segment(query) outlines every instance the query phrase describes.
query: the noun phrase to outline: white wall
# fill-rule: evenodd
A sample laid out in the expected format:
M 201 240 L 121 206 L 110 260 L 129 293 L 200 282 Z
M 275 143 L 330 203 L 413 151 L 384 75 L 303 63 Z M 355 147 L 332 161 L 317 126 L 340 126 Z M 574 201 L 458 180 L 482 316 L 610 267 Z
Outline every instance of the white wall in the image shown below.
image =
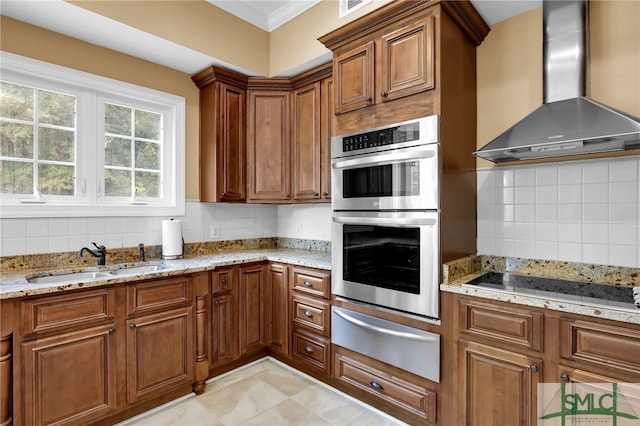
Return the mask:
M 477 173 L 478 197 L 478 222 L 477 249 L 479 254 L 633 267 L 640 267 L 640 251 L 638 247 L 640 240 L 640 156 L 634 156 L 481 169 Z
M 196 201 L 187 201 L 185 217 L 180 217 L 185 243 L 256 238 L 279 237 L 330 241 L 330 224 L 331 210 L 330 205 L 306 206 L 284 206 L 245 204 L 225 204 L 203 203 Z M 141 242 L 147 245 L 161 245 L 161 224 L 164 217 L 99 217 L 93 218 L 0 219 L 0 256 L 62 252 L 78 250 L 94 241 L 109 248 L 135 247 Z M 219 227 L 219 237 L 212 237 L 211 226 Z

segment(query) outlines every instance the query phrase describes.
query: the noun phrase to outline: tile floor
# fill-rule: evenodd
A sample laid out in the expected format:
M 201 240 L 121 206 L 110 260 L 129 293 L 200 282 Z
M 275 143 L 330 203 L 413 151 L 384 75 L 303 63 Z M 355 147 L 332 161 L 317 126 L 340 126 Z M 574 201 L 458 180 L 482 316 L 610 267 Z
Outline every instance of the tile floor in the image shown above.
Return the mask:
M 266 358 L 209 381 L 205 391 L 202 395 L 182 399 L 175 403 L 171 403 L 123 422 L 118 426 L 207 426 L 262 425 L 341 426 L 354 425 L 379 426 L 404 425 L 404 423 L 329 387 L 304 374 L 270 358 Z

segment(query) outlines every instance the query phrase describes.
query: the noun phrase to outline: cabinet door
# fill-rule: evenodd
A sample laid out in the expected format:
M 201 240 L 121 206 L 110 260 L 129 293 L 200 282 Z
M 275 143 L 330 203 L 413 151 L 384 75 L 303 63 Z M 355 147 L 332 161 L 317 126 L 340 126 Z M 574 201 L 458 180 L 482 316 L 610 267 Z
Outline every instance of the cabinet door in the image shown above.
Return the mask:
M 245 201 L 245 139 L 246 125 L 245 121 L 246 103 L 246 90 L 232 85 L 217 81 L 200 88 L 200 195 L 201 201 L 219 202 L 223 201 L 230 202 Z
M 26 342 L 22 346 L 22 351 L 24 370 L 24 382 L 25 424 L 32 425 L 54 424 L 59 425 L 85 424 L 111 412 L 116 408 L 116 356 L 114 324 L 93 328 Z
M 127 360 L 128 382 L 128 403 L 134 403 L 146 397 L 161 395 L 167 388 L 193 382 L 194 349 L 193 322 L 193 307 L 188 307 L 182 308 L 127 320 Z
M 537 386 L 540 379 L 541 360 L 517 353 L 459 339 L 460 411 L 465 418 L 462 424 L 471 425 L 535 425 L 537 412 Z
M 288 309 L 288 293 L 287 266 L 280 264 L 271 264 L 269 268 L 269 294 L 270 298 L 269 317 L 270 318 L 269 325 L 269 342 L 270 350 L 286 355 L 289 355 L 289 338 Z
M 374 49 L 375 43 L 371 41 L 359 47 L 335 56 L 333 66 L 336 88 L 336 106 L 335 113 L 339 114 L 365 107 L 374 104 Z
M 293 91 L 293 136 L 292 140 L 293 154 L 293 194 L 296 201 L 318 200 L 320 196 L 320 149 L 321 145 L 320 120 L 320 101 L 321 89 L 320 82 L 316 82 Z
M 211 367 L 217 367 L 238 358 L 238 307 L 236 297 L 234 293 L 229 293 L 213 297 L 212 310 L 212 334 Z
M 218 143 L 217 174 L 219 201 L 224 202 L 239 202 L 245 200 L 245 134 L 246 130 L 245 119 L 245 111 L 246 95 L 245 90 L 221 82 L 219 95 L 220 105 L 220 112 L 217 139 Z
M 247 181 L 248 201 L 259 202 L 278 202 L 290 200 L 290 169 L 291 165 L 290 156 L 290 91 L 267 91 L 249 90 L 248 97 L 247 164 Z
M 331 139 L 335 126 L 334 85 L 333 78 L 328 78 L 321 81 L 321 112 L 320 145 L 320 171 L 321 197 L 323 201 L 330 201 L 331 197 Z
M 240 331 L 240 355 L 263 349 L 267 346 L 266 337 L 268 318 L 266 314 L 266 304 L 268 299 L 265 293 L 265 269 L 264 265 L 256 265 L 252 266 L 244 266 L 240 268 L 240 273 L 239 284 L 240 289 L 239 296 L 239 309 L 240 317 L 239 321 Z
M 383 36 L 381 48 L 382 54 L 382 71 L 379 80 L 381 100 L 388 101 L 434 88 L 434 71 L 435 67 L 434 56 L 434 16 L 427 16 L 426 18 L 416 23 L 392 32 Z

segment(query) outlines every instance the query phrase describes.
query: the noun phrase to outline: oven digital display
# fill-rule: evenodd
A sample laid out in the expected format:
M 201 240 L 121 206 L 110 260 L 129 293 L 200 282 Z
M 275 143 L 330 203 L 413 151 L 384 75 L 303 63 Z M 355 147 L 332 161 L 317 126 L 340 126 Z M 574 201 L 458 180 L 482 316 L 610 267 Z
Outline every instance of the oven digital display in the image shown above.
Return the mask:
M 420 294 L 420 229 L 365 225 L 343 225 L 343 279 L 347 281 L 414 294 Z
M 420 139 L 419 122 L 413 122 L 404 125 L 387 128 L 343 137 L 343 152 L 348 152 L 377 147 L 381 147 L 405 142 L 416 141 Z

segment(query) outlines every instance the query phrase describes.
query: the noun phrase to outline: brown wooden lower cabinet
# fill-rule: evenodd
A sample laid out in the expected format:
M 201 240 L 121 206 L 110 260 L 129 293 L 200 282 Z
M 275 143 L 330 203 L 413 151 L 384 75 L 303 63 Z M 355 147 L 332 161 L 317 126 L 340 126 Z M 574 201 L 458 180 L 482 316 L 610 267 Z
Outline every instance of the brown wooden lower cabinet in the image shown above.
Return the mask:
M 33 340 L 23 343 L 21 348 L 23 360 L 24 382 L 24 425 L 65 425 L 86 424 L 97 418 L 113 413 L 116 408 L 117 361 L 116 357 L 115 322 L 104 325 Z
M 270 351 L 286 356 L 290 354 L 289 344 L 290 340 L 289 314 L 288 303 L 289 294 L 288 281 L 288 266 L 284 264 L 274 263 L 269 263 L 268 285 L 269 307 L 268 311 L 269 315 L 269 347 Z
M 460 424 L 473 425 L 535 425 L 537 409 L 537 388 L 541 375 L 542 360 L 511 351 L 504 350 L 474 342 L 460 340 L 458 344 L 459 352 L 459 394 L 461 398 L 459 406 L 464 419 Z

